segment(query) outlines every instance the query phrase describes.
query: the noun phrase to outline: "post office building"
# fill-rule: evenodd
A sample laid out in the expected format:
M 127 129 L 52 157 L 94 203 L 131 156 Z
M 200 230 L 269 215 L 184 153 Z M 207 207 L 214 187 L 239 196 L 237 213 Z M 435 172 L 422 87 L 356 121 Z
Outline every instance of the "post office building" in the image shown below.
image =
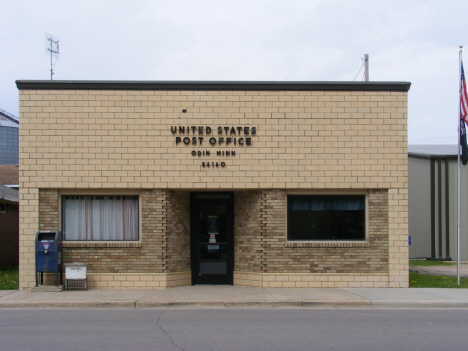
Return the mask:
M 411 84 L 405 82 L 198 82 L 67 81 L 17 81 L 20 102 L 20 290 L 35 286 L 35 259 L 34 242 L 37 231 L 61 231 L 63 238 L 63 263 L 86 263 L 89 288 L 122 289 L 149 289 L 201 284 L 220 284 L 260 287 L 408 287 L 408 168 L 407 145 L 407 93 Z

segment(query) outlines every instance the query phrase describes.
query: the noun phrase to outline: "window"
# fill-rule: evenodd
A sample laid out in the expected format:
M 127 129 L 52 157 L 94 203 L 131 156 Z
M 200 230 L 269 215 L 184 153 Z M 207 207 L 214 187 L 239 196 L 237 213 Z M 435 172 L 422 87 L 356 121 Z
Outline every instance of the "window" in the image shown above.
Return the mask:
M 366 239 L 365 228 L 365 195 L 288 195 L 287 206 L 287 239 L 291 241 L 362 241 Z
M 139 239 L 138 232 L 139 231 L 138 196 L 62 196 L 62 225 L 64 240 L 73 241 L 136 241 Z
M 7 211 L 7 204 L 5 203 L 0 203 L 0 213 L 6 213 Z

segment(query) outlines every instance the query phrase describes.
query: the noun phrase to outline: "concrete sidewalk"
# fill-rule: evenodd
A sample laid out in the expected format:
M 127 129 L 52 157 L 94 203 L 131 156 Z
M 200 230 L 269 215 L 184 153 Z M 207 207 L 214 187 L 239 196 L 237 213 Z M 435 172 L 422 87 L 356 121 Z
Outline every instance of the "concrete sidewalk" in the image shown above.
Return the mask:
M 252 307 L 267 308 L 282 307 L 305 308 L 468 308 L 468 289 L 427 289 L 359 288 L 329 288 L 325 289 L 315 288 L 256 288 L 232 286 L 202 286 L 187 286 L 162 290 L 102 290 L 47 292 L 15 291 L 0 291 L 0 307 L 47 308 L 172 308 L 176 307 L 193 308 L 235 308 Z

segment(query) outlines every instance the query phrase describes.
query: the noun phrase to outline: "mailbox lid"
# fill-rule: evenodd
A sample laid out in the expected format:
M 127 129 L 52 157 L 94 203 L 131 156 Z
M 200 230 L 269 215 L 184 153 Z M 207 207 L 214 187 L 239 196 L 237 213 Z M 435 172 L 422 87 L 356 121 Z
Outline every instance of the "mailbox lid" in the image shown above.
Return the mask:
M 38 231 L 36 234 L 36 242 L 61 242 L 62 240 L 62 236 L 60 231 Z

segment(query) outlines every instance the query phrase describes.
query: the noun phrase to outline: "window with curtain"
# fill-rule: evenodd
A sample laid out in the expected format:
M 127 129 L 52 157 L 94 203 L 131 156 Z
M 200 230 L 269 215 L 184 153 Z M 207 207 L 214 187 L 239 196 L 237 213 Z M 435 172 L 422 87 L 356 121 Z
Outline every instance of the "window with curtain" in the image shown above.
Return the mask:
M 365 227 L 365 195 L 288 195 L 287 202 L 287 239 L 291 241 L 357 241 L 366 239 Z
M 137 241 L 139 238 L 139 212 L 138 196 L 62 196 L 62 231 L 64 236 L 64 240 L 73 241 Z

